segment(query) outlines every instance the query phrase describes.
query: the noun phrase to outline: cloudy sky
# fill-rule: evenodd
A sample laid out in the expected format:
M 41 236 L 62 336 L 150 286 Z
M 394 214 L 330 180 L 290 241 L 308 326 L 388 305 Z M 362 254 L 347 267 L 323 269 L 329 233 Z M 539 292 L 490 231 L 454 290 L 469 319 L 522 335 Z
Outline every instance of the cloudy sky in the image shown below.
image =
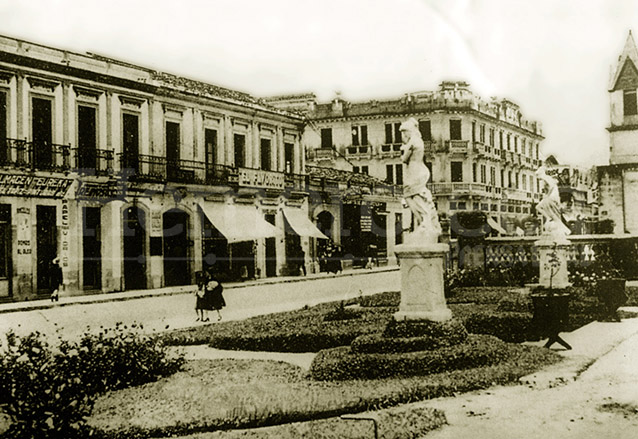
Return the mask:
M 544 154 L 556 154 L 561 161 L 578 164 L 606 163 L 608 158 L 608 134 L 605 129 L 609 122 L 608 85 L 610 69 L 621 52 L 630 29 L 638 34 L 638 1 L 632 0 L 206 0 L 5 0 L 0 0 L 0 34 L 82 53 L 88 51 L 240 90 L 258 96 L 314 91 L 320 100 L 330 100 L 338 90 L 345 99 L 354 100 L 400 96 L 407 92 L 435 89 L 442 80 L 455 79 L 466 80 L 478 95 L 504 97 L 518 103 L 525 117 L 542 122 L 545 131 Z

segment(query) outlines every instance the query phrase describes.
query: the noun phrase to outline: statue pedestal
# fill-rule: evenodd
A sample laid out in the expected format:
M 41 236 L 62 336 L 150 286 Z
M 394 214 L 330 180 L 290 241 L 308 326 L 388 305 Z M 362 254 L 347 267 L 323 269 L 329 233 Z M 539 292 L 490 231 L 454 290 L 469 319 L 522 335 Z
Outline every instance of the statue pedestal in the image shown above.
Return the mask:
M 567 263 L 568 255 L 571 245 L 570 241 L 566 237 L 545 236 L 541 236 L 541 239 L 535 242 L 535 246 L 538 248 L 540 265 L 539 284 L 544 287 L 549 288 L 551 279 L 551 287 L 559 289 L 571 286 L 568 280 L 568 274 Z M 551 266 L 550 262 L 551 254 L 556 251 L 557 267 L 555 268 Z
M 410 320 L 424 320 L 441 322 L 452 319 L 452 314 L 446 304 L 444 293 L 444 263 L 446 255 L 450 250 L 447 244 L 432 243 L 419 245 L 411 244 L 396 245 L 395 252 L 400 264 L 401 276 L 401 300 L 399 311 L 393 315 L 396 321 Z

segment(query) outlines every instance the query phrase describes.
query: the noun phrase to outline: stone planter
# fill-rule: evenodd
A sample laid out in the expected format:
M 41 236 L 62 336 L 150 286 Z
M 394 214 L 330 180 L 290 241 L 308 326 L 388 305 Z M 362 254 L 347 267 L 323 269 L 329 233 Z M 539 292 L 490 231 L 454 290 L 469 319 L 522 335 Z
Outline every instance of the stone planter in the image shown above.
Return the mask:
M 550 337 L 566 329 L 569 319 L 569 301 L 570 295 L 566 293 L 555 293 L 543 292 L 530 295 L 533 306 L 533 323 L 535 328 L 541 336 Z

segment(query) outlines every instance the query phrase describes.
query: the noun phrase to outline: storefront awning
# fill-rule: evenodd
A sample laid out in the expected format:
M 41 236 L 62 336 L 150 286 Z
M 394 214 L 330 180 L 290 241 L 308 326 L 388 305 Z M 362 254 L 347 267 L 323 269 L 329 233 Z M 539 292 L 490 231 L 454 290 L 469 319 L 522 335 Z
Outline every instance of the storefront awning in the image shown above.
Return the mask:
M 328 237 L 321 232 L 308 218 L 306 214 L 301 209 L 288 208 L 284 208 L 283 211 L 287 221 L 295 232 L 300 236 L 312 237 L 322 239 L 328 239 Z
M 245 241 L 252 241 L 257 239 L 275 237 L 282 234 L 281 230 L 267 222 L 259 212 L 253 205 L 230 205 L 208 202 L 201 202 L 200 206 L 208 219 L 230 243 Z
M 489 226 L 494 230 L 495 230 L 501 234 L 506 235 L 507 233 L 496 221 L 489 217 L 488 216 L 487 221 Z

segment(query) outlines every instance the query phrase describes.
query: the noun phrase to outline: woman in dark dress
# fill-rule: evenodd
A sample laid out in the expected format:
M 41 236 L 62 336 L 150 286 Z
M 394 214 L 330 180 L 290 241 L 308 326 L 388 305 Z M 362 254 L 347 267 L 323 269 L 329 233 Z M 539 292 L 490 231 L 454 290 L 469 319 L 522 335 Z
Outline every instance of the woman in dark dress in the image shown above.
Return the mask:
M 206 273 L 200 271 L 196 273 L 197 285 L 198 287 L 196 291 L 196 302 L 195 309 L 198 317 L 197 317 L 196 321 L 207 321 L 209 320 L 207 315 L 205 303 L 206 287 L 207 287 L 208 279 Z
M 220 310 L 227 305 L 222 294 L 223 288 L 221 284 L 215 277 L 212 273 L 209 276 L 208 281 L 206 285 L 204 297 L 204 309 L 209 310 L 213 310 L 217 311 L 218 315 L 218 321 L 222 319 L 222 316 Z

